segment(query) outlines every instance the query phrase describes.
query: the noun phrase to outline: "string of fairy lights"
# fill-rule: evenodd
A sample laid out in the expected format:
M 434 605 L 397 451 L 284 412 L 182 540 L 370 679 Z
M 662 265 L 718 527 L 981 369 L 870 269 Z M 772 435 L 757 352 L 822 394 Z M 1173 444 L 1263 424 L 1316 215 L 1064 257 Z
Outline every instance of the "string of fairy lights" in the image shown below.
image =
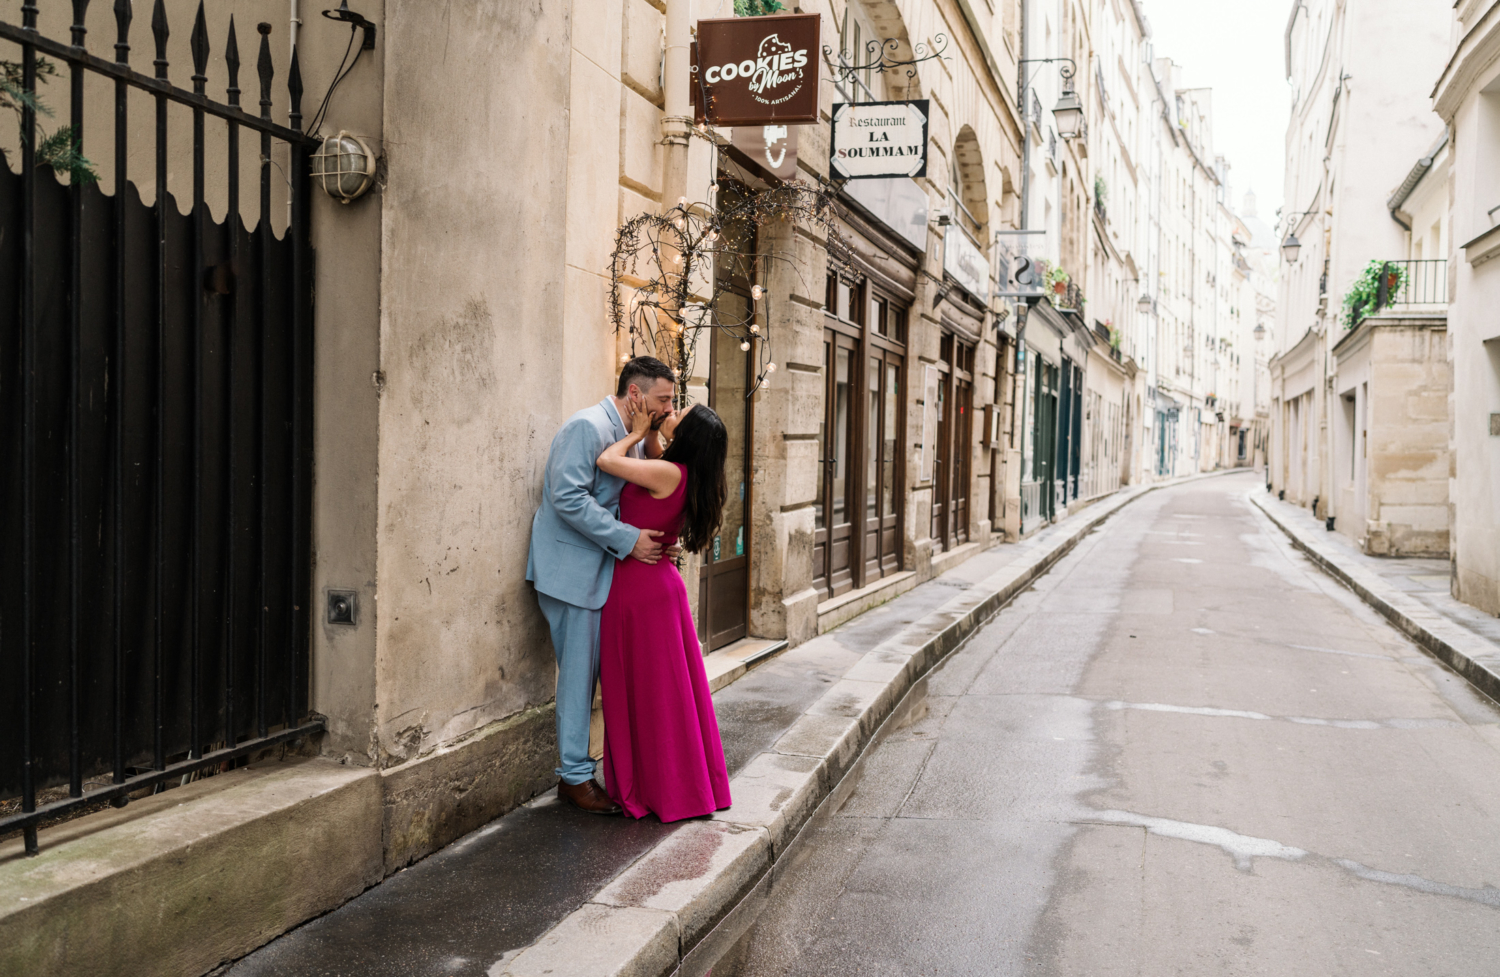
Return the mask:
M 694 375 L 698 340 L 714 331 L 754 357 L 754 381 L 746 397 L 767 386 L 776 370 L 770 325 L 775 322 L 769 293 L 763 284 L 774 261 L 785 261 L 795 269 L 792 254 L 760 249 L 766 238 L 759 231 L 777 222 L 802 224 L 822 234 L 830 261 L 847 267 L 851 251 L 839 228 L 834 189 L 825 182 L 788 181 L 760 190 L 723 190 L 717 182 L 719 141 L 713 132 L 713 97 L 694 69 L 705 120 L 689 130 L 691 138 L 703 138 L 711 144 L 709 201 L 691 203 L 684 197 L 664 213 L 641 213 L 618 228 L 611 257 L 609 315 L 616 333 L 628 333 L 630 356 L 653 355 L 670 365 L 679 376 L 679 406 L 688 405 L 687 380 Z M 748 301 L 744 301 L 734 280 L 751 282 Z

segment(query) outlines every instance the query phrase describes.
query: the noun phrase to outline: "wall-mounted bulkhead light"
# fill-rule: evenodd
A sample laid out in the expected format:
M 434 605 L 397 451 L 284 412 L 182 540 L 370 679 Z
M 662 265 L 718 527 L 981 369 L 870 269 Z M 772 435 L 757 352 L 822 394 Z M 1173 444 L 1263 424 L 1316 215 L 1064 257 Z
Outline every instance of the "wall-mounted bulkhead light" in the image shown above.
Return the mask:
M 374 182 L 376 159 L 366 143 L 358 137 L 341 130 L 337 135 L 324 140 L 318 152 L 312 156 L 311 175 L 324 191 L 341 203 L 346 204 L 363 195 Z

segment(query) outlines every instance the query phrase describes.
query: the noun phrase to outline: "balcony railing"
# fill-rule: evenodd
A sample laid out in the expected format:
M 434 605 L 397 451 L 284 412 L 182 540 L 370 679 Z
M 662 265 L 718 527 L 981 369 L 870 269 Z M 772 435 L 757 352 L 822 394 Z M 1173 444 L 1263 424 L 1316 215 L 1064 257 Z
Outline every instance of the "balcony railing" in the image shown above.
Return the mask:
M 1441 312 L 1447 305 L 1447 271 L 1445 258 L 1373 262 L 1345 300 L 1346 328 L 1353 328 L 1364 319 L 1385 309 L 1408 313 Z M 1368 278 L 1372 271 L 1375 275 L 1373 294 L 1369 291 Z
M 1419 306 L 1436 307 L 1447 306 L 1447 259 L 1425 259 L 1387 262 L 1388 267 L 1401 269 L 1404 273 L 1401 277 L 1401 284 L 1394 294 L 1388 296 L 1387 306 L 1402 307 Z

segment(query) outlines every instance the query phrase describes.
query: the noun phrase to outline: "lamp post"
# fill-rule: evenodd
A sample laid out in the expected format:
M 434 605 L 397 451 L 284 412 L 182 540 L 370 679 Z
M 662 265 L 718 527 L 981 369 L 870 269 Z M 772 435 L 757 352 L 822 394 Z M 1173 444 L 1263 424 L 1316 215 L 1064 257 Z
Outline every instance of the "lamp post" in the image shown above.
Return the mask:
M 1284 216 L 1291 221 L 1288 230 L 1288 235 L 1281 245 L 1282 256 L 1287 263 L 1293 264 L 1297 262 L 1302 245 L 1295 233 L 1296 221 L 1291 219 L 1316 213 L 1315 211 L 1305 211 L 1303 212 L 1294 212 Z

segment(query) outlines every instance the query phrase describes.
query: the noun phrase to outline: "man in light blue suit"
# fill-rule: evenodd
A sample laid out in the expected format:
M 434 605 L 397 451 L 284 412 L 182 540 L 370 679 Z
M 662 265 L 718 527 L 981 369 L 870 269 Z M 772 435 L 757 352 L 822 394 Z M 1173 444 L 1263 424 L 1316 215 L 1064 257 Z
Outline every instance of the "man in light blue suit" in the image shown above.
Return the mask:
M 549 624 L 557 661 L 556 714 L 559 755 L 559 795 L 583 810 L 607 815 L 620 810 L 593 778 L 594 762 L 588 751 L 593 694 L 598 675 L 601 610 L 610 590 L 615 562 L 630 557 L 654 564 L 662 557 L 657 531 L 638 529 L 619 521 L 619 499 L 625 481 L 597 469 L 596 460 L 606 447 L 626 437 L 636 414 L 646 410 L 658 422 L 671 412 L 676 377 L 668 366 L 653 357 L 636 357 L 623 367 L 615 395 L 574 414 L 557 433 L 550 446 L 541 505 L 534 516 L 526 576 L 535 586 L 540 607 Z M 652 453 L 660 453 L 659 443 L 652 438 Z

